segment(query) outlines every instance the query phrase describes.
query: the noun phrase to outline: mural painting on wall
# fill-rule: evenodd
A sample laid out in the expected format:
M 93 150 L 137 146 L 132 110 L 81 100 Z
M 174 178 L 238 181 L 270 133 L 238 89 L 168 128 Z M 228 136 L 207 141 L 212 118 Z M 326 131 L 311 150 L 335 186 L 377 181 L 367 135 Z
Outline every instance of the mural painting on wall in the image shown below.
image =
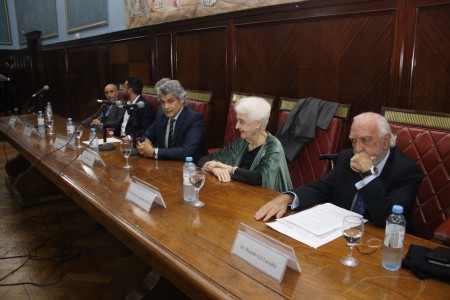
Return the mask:
M 218 0 L 124 0 L 125 18 L 125 22 L 128 28 L 133 28 L 147 25 L 205 16 L 252 8 L 290 3 L 308 1 L 306 0 Z

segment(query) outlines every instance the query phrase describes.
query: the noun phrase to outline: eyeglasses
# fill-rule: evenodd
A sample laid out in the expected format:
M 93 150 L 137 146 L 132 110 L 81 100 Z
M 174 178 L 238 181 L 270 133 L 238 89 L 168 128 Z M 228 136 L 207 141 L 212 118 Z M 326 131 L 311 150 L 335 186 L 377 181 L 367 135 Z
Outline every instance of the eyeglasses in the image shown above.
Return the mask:
M 370 255 L 376 252 L 382 246 L 382 242 L 381 239 L 375 238 L 370 238 L 370 239 L 364 242 L 365 241 L 361 241 L 361 243 L 356 244 L 356 248 L 359 254 L 364 255 Z
M 355 245 L 357 250 L 359 254 L 364 255 L 370 255 L 375 253 L 378 249 L 382 247 L 382 240 L 378 238 L 370 238 L 370 239 L 366 241 L 362 241 L 359 243 Z M 410 246 L 404 242 L 404 240 L 403 245 L 406 249 Z

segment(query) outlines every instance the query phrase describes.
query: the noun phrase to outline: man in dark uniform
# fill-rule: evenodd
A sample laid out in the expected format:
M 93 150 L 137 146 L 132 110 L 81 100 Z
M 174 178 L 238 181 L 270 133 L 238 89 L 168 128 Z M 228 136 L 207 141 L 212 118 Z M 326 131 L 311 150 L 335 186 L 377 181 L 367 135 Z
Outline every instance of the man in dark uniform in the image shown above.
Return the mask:
M 9 116 L 15 111 L 20 114 L 22 107 L 19 95 L 20 91 L 20 74 L 19 70 L 15 67 L 14 62 L 9 58 L 5 63 L 5 71 L 6 81 L 4 81 L 5 85 L 7 109 Z

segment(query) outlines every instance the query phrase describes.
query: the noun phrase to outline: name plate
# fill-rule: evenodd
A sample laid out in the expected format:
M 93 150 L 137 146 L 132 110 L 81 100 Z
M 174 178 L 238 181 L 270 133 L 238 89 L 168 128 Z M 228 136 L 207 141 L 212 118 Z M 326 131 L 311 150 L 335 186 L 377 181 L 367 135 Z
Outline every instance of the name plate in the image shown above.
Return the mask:
M 23 124 L 19 117 L 15 116 L 11 116 L 8 122 L 9 127 L 10 126 L 14 126 L 18 124 Z
M 105 166 L 106 165 L 100 156 L 97 152 L 91 149 L 87 148 L 85 148 L 81 154 L 79 159 L 80 159 L 81 162 L 86 165 L 90 168 L 92 168 L 95 162 L 97 162 L 103 166 Z
M 286 245 L 242 223 L 241 223 L 234 241 L 231 252 L 246 262 L 279 282 L 281 282 L 287 266 L 298 272 L 302 272 L 294 252 L 293 248 Z
M 91 168 L 92 168 L 96 160 L 96 154 L 91 152 L 96 152 L 86 148 L 81 154 L 80 157 L 80 161 L 84 164 Z
M 28 137 L 32 137 L 31 136 L 33 132 L 37 134 L 39 137 L 39 134 L 36 129 L 35 129 L 33 125 L 27 123 L 26 125 L 25 123 L 25 126 L 23 130 L 23 134 Z
M 54 147 L 57 149 L 63 151 L 61 152 L 65 152 L 66 148 L 66 147 L 68 143 L 69 142 L 67 138 L 62 136 L 58 134 L 56 137 L 54 144 Z
M 63 153 L 67 149 L 75 150 L 75 145 L 70 142 L 70 138 L 58 134 L 56 137 L 54 144 L 54 147 L 57 149 L 62 151 Z
M 133 176 L 125 197 L 129 201 L 141 208 L 147 212 L 150 212 L 151 207 L 154 202 L 165 208 L 167 207 L 158 189 L 152 185 L 138 178 Z

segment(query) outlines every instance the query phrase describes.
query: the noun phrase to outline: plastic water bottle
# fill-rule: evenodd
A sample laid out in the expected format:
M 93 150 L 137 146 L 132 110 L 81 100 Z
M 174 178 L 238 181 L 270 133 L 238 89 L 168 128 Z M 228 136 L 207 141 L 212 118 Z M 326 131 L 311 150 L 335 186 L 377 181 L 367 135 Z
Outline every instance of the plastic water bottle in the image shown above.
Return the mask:
M 44 136 L 45 134 L 45 122 L 42 111 L 38 111 L 37 120 L 38 127 L 38 131 L 40 136 Z
M 68 136 L 72 136 L 75 130 L 75 127 L 73 123 L 72 118 L 68 118 L 67 120 L 67 124 L 66 126 L 67 130 L 67 134 Z
M 90 130 L 89 141 L 91 150 L 97 151 L 99 150 L 98 139 L 95 126 L 94 128 L 93 126 Z
M 190 202 L 195 200 L 196 194 L 194 189 L 189 179 L 190 173 L 195 171 L 195 165 L 193 161 L 192 157 L 186 157 L 186 161 L 184 165 L 183 166 L 183 196 L 184 200 Z
M 386 223 L 385 236 L 382 253 L 382 265 L 385 269 L 389 270 L 394 271 L 398 270 L 401 266 L 402 257 L 403 253 L 403 243 L 405 232 L 406 224 L 406 220 L 403 214 L 403 207 L 399 205 L 394 205 L 392 209 L 392 214 L 387 217 Z
M 45 113 L 46 112 L 47 121 L 48 120 L 52 120 L 52 115 L 53 117 L 52 110 L 51 102 L 47 102 Z
M 75 136 L 74 131 L 75 133 L 75 127 L 73 123 L 72 118 L 68 118 L 67 121 L 66 130 L 67 128 L 67 136 L 70 140 L 69 143 L 73 145 L 75 144 Z

